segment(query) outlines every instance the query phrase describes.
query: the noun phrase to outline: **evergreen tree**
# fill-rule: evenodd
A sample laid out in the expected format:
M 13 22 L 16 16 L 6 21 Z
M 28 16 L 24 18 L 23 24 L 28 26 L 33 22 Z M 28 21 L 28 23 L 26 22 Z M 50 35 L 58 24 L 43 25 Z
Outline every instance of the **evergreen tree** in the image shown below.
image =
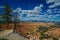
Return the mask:
M 8 29 L 9 24 L 11 21 L 12 13 L 11 15 L 12 10 L 8 4 L 4 5 L 4 12 L 2 17 L 6 20 L 7 26 Z

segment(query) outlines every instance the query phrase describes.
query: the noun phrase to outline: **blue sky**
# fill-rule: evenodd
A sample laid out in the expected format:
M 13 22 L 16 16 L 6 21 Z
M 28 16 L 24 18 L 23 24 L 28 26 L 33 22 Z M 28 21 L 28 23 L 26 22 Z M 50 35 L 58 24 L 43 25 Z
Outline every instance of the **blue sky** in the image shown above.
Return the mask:
M 4 8 L 3 5 L 5 5 L 7 2 L 13 10 L 13 13 L 17 12 L 19 15 L 18 16 L 20 20 L 25 21 L 34 21 L 34 20 L 38 21 L 42 20 L 53 21 L 60 21 L 60 0 L 0 0 L 0 13 L 2 13 L 2 9 Z

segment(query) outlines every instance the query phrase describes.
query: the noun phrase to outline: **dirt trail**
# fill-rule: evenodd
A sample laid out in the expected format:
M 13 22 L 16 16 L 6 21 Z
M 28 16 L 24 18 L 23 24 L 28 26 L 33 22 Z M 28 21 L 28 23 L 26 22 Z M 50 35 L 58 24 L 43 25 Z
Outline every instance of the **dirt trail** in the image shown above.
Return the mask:
M 25 37 L 18 35 L 20 34 L 14 33 L 13 34 L 13 29 L 8 29 L 10 30 L 1 31 L 0 34 L 0 38 L 7 38 L 9 40 L 29 40 L 31 39 L 23 38 Z
M 8 30 L 1 31 L 0 34 L 0 38 L 4 37 L 13 32 L 13 29 L 6 29 Z

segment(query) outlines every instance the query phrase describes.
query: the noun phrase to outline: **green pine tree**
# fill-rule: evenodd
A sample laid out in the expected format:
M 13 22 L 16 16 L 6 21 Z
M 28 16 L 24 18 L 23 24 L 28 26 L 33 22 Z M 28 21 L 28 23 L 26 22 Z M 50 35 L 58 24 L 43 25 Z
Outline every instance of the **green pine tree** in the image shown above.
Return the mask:
M 10 22 L 11 22 L 10 18 L 12 17 L 12 13 L 11 15 L 12 10 L 8 4 L 4 5 L 4 12 L 2 17 L 6 20 L 7 25 L 7 29 L 8 27 Z

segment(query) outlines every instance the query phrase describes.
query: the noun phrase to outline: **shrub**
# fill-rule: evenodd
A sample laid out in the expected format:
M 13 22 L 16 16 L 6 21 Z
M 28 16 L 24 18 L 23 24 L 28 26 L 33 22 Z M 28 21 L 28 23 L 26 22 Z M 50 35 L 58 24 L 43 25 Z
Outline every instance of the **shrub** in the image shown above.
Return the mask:
M 0 38 L 0 40 L 9 40 L 5 38 L 4 38 Z

